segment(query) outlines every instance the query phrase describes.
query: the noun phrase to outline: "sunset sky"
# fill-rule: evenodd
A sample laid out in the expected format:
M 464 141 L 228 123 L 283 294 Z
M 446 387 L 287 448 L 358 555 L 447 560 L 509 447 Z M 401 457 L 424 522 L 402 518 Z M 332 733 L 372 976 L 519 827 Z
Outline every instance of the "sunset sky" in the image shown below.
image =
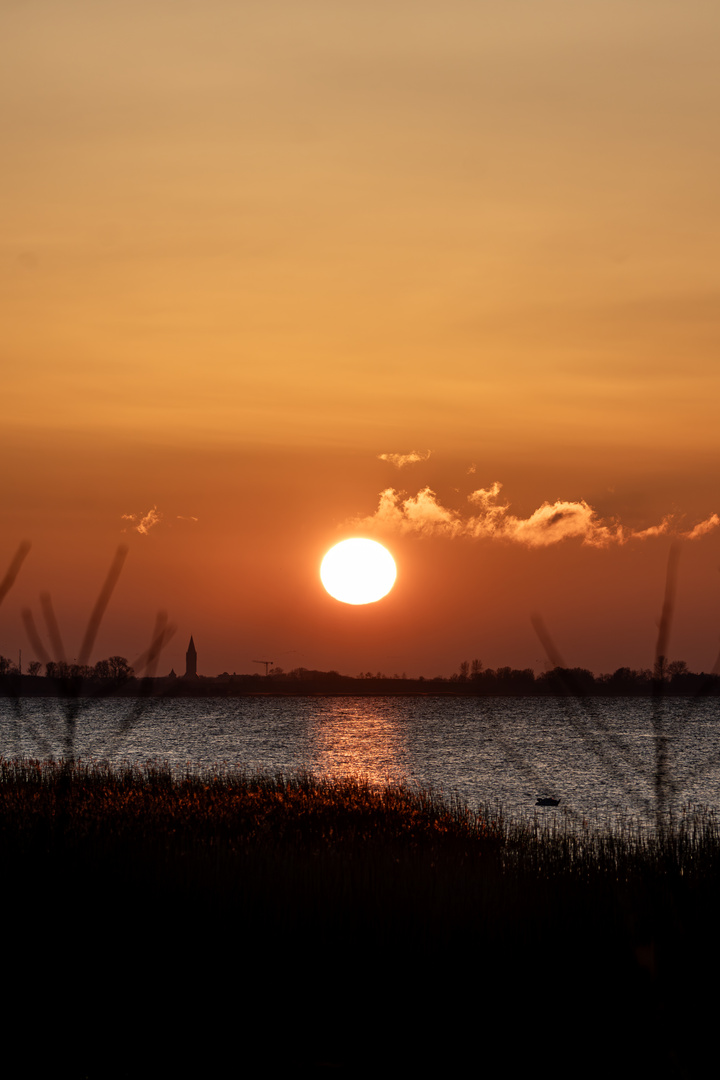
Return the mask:
M 449 676 L 463 660 L 544 670 L 547 660 L 529 619 L 539 613 L 568 665 L 602 671 L 652 665 L 670 546 L 680 540 L 678 600 L 668 653 L 696 670 L 711 670 L 720 646 L 719 346 L 720 6 L 707 0 L 346 0 L 62 0 L 5 0 L 0 15 L 3 168 L 0 286 L 3 295 L 0 578 L 23 538 L 33 546 L 0 611 L 0 654 L 35 658 L 20 615 L 50 591 L 69 659 L 77 655 L 89 612 L 119 543 L 131 549 L 91 658 L 141 653 L 160 609 L 178 627 L 160 668 L 181 670 L 192 633 L 201 674 L 260 670 L 256 658 L 283 666 Z M 330 545 L 355 534 L 382 540 L 397 560 L 398 584 L 383 601 L 363 607 L 344 606 L 322 590 L 318 566 Z

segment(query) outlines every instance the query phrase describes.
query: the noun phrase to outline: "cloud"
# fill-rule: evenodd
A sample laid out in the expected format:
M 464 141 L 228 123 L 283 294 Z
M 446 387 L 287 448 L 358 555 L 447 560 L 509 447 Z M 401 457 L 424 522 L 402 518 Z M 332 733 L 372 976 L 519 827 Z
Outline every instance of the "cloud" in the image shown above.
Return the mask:
M 668 515 L 660 524 L 641 530 L 633 530 L 614 519 L 604 520 L 585 500 L 545 502 L 525 519 L 511 513 L 509 504 L 500 501 L 501 484 L 496 482 L 486 489 L 479 489 L 469 494 L 470 511 L 466 515 L 443 506 L 435 493 L 427 486 L 411 497 L 390 487 L 381 492 L 378 508 L 373 515 L 354 521 L 355 525 L 369 530 L 433 536 L 499 539 L 533 548 L 545 547 L 570 539 L 580 540 L 585 545 L 601 548 L 633 541 L 640 541 L 668 533 L 694 540 L 720 525 L 720 517 L 715 514 L 688 531 L 680 531 Z
M 129 521 L 133 529 L 142 535 L 147 535 L 150 529 L 159 523 L 162 515 L 158 511 L 155 505 L 143 516 L 136 514 L 125 514 L 121 515 L 121 520 Z
M 720 525 L 720 518 L 717 513 L 713 513 L 710 517 L 699 523 L 692 529 L 687 532 L 681 534 L 685 539 L 693 540 L 705 535 Z
M 130 522 L 130 527 L 142 535 L 147 535 L 152 528 L 160 523 L 163 518 L 163 514 L 157 510 L 157 506 L 153 506 L 146 514 L 125 514 L 121 515 L 121 520 Z M 199 521 L 198 516 L 186 515 L 176 515 L 175 520 L 196 523 Z
M 672 516 L 666 516 L 658 525 L 652 526 L 645 529 L 632 532 L 632 538 L 641 540 L 660 536 L 672 531 Z
M 392 453 L 384 453 L 378 455 L 378 459 L 386 461 L 394 465 L 400 469 L 407 465 L 428 460 L 431 454 L 430 449 L 423 453 L 414 450 L 406 454 Z

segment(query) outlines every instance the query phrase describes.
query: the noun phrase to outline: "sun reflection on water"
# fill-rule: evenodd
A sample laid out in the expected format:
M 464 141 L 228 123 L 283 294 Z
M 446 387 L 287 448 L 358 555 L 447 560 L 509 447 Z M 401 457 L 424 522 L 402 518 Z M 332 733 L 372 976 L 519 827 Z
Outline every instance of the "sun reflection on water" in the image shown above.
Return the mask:
M 409 765 L 405 735 L 400 714 L 392 709 L 392 700 L 365 698 L 360 702 L 348 700 L 328 711 L 322 710 L 311 721 L 309 734 L 313 752 L 310 765 L 313 770 L 329 776 L 361 776 L 371 783 L 380 785 L 405 779 Z

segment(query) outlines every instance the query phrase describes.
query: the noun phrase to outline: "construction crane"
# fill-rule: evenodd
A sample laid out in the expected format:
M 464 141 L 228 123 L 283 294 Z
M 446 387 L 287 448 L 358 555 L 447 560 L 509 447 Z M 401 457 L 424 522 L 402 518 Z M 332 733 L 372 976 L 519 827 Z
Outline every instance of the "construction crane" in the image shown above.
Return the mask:
M 273 664 L 273 660 L 254 660 L 251 662 L 265 665 L 265 674 L 267 677 L 268 673 L 269 666 Z

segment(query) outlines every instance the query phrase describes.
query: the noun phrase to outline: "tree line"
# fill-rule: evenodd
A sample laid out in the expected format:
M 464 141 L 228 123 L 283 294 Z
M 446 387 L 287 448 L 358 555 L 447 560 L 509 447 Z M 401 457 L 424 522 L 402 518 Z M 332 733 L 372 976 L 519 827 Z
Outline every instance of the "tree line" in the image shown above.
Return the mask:
M 63 661 L 51 661 L 45 664 L 44 675 L 49 678 L 58 679 L 109 679 L 121 681 L 133 678 L 134 672 L 126 658 L 118 655 L 98 661 L 95 665 L 85 665 Z M 21 673 L 17 665 L 0 654 L 0 676 L 17 676 Z M 38 661 L 32 661 L 24 674 L 33 677 L 41 677 L 43 665 Z
M 596 675 L 588 669 L 556 667 L 536 675 L 532 668 L 517 669 L 507 666 L 485 668 L 479 659 L 461 662 L 457 671 L 449 676 L 409 678 L 406 674 L 365 671 L 354 676 L 344 675 L 335 670 L 324 671 L 299 667 L 287 672 L 280 667 L 272 667 L 266 675 L 258 673 L 228 675 L 227 671 L 216 677 L 200 677 L 194 681 L 193 693 L 238 692 L 264 687 L 267 692 L 311 692 L 315 690 L 352 693 L 396 692 L 453 693 L 488 696 L 519 696 L 571 694 L 594 696 L 627 696 L 648 695 L 658 690 L 673 695 L 720 694 L 720 675 L 690 672 L 686 661 L 678 660 L 667 663 L 662 659 L 654 670 L 620 667 L 612 673 Z M 37 660 L 30 663 L 22 678 L 30 676 L 34 683 L 42 674 L 50 680 L 65 681 L 111 681 L 117 684 L 131 684 L 134 679 L 134 671 L 125 657 L 114 655 L 91 665 L 54 661 L 42 665 Z M 7 658 L 0 655 L 0 678 L 20 675 L 19 667 Z M 165 678 L 151 679 L 161 685 L 172 681 L 176 693 L 190 692 L 190 686 L 182 679 Z
M 517 669 L 507 666 L 486 669 L 479 659 L 461 662 L 457 671 L 449 676 L 411 678 L 405 674 L 365 671 L 354 676 L 342 675 L 337 671 L 323 671 L 301 667 L 287 672 L 279 667 L 271 668 L 267 674 L 218 676 L 229 685 L 253 684 L 266 686 L 268 690 L 280 692 L 323 689 L 339 692 L 412 692 L 526 696 L 568 694 L 595 696 L 643 696 L 661 691 L 673 695 L 720 694 L 720 676 L 714 673 L 694 673 L 683 660 L 667 662 L 662 657 L 654 669 L 621 667 L 610 673 L 596 675 L 587 668 L 554 667 L 536 675 L 532 668 Z

